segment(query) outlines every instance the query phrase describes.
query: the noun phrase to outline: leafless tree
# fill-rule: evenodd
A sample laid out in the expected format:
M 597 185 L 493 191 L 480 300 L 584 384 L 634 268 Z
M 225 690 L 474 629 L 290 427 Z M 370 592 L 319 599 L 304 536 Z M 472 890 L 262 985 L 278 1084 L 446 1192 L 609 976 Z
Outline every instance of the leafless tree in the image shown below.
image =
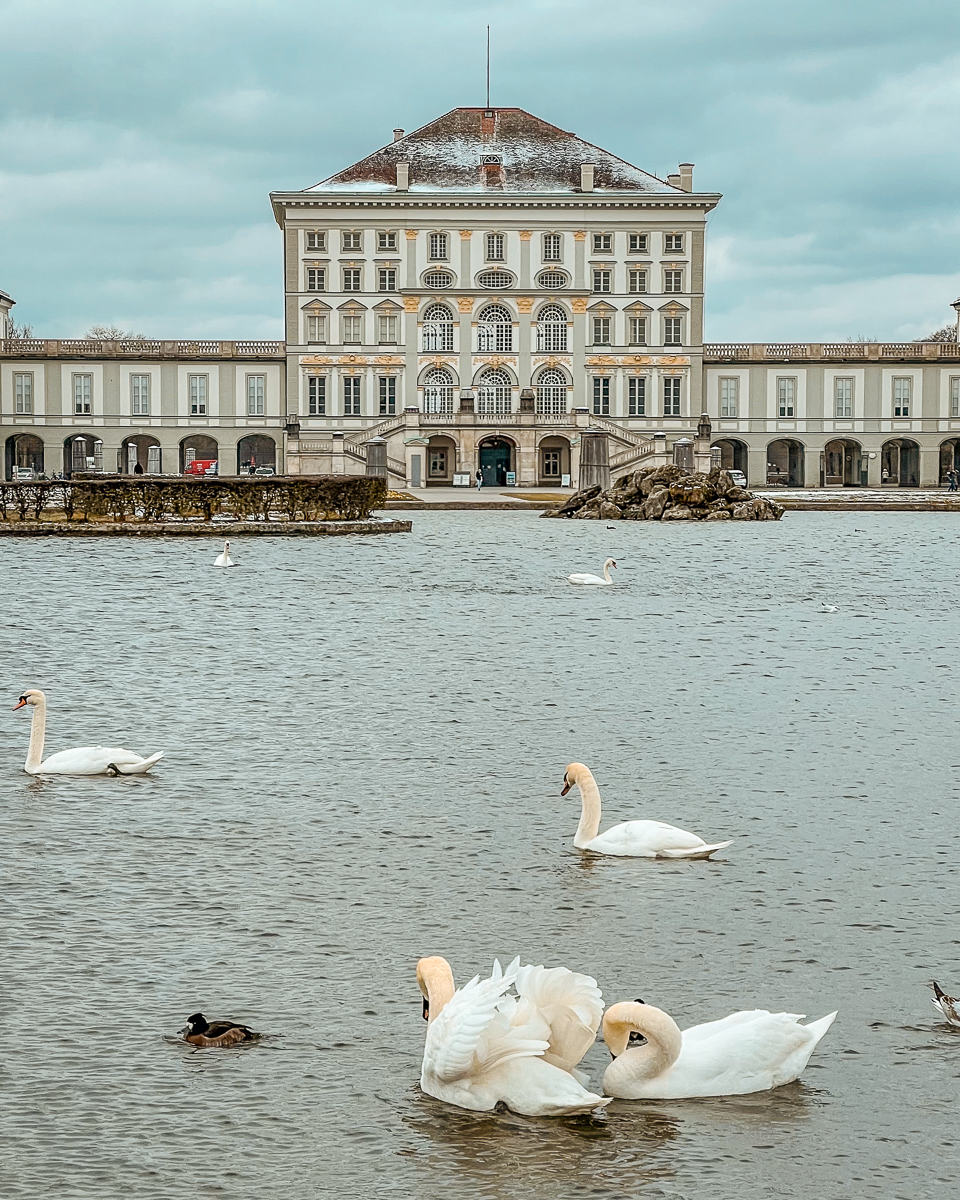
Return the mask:
M 957 342 L 957 329 L 956 324 L 952 322 L 948 322 L 924 337 L 915 340 L 919 342 Z
M 127 331 L 121 327 L 113 325 L 100 325 L 96 324 L 89 327 L 84 336 L 86 339 L 121 341 L 146 341 L 146 335 L 140 332 Z
M 13 321 L 10 326 L 10 331 L 9 335 L 11 339 L 30 339 L 36 337 L 33 327 L 27 323 L 20 323 Z

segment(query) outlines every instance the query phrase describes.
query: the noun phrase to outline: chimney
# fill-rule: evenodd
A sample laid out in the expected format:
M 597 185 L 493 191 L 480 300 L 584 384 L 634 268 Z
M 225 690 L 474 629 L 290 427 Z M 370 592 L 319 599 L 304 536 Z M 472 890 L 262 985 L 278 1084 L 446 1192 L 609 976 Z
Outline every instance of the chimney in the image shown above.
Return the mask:
M 677 173 L 673 173 L 666 176 L 666 182 L 672 186 L 677 188 L 681 188 L 681 176 Z
M 594 181 L 595 163 L 582 163 L 580 169 L 580 188 L 581 192 L 592 192 L 594 189 Z
M 404 134 L 404 130 L 401 128 L 393 128 L 393 140 L 394 142 L 398 141 L 403 138 Z
M 693 192 L 693 176 L 694 164 L 690 163 L 679 163 L 680 186 L 684 192 Z
M 396 187 L 398 191 L 407 191 L 409 188 L 409 169 L 410 165 L 409 161 L 399 161 L 396 165 Z

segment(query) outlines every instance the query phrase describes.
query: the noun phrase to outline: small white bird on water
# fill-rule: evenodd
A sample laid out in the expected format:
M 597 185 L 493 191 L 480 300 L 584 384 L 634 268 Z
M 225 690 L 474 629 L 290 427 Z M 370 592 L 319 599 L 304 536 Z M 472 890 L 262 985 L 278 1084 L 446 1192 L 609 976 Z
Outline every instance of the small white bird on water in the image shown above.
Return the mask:
M 821 613 L 832 613 L 837 612 L 839 606 L 833 605 L 829 605 L 821 601 L 818 611 Z
M 576 573 L 568 576 L 568 580 L 571 584 L 604 586 L 612 585 L 613 581 L 610 575 L 610 568 L 616 568 L 618 563 L 612 558 L 607 558 L 604 564 L 602 577 L 589 573 Z
M 934 1005 L 942 1014 L 948 1023 L 954 1026 L 960 1027 L 960 999 L 948 996 L 942 990 L 936 981 L 932 981 L 930 985 L 935 993 L 931 1000 Z
M 219 554 L 215 560 L 214 565 L 218 567 L 230 567 L 235 565 L 229 554 L 230 546 L 229 541 L 225 541 L 223 551 Z

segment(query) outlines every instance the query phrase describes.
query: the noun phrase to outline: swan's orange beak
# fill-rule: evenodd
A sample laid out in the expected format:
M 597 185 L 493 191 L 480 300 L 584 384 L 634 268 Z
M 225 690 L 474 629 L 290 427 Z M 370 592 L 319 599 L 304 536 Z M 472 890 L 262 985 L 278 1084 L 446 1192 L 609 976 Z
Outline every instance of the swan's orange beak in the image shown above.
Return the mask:
M 14 705 L 11 711 L 16 711 L 27 704 L 26 699 L 20 699 L 18 703 Z
M 565 780 L 564 785 L 561 791 L 560 795 L 563 796 L 567 795 L 571 787 L 571 783 Z

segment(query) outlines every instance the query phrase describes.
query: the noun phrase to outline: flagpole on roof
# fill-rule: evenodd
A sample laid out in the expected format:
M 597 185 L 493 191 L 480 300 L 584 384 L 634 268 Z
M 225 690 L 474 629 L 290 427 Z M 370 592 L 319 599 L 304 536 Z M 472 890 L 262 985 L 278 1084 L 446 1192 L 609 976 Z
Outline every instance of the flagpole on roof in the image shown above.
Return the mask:
M 490 25 L 488 24 L 486 28 L 487 34 L 486 59 L 486 108 L 490 109 Z

